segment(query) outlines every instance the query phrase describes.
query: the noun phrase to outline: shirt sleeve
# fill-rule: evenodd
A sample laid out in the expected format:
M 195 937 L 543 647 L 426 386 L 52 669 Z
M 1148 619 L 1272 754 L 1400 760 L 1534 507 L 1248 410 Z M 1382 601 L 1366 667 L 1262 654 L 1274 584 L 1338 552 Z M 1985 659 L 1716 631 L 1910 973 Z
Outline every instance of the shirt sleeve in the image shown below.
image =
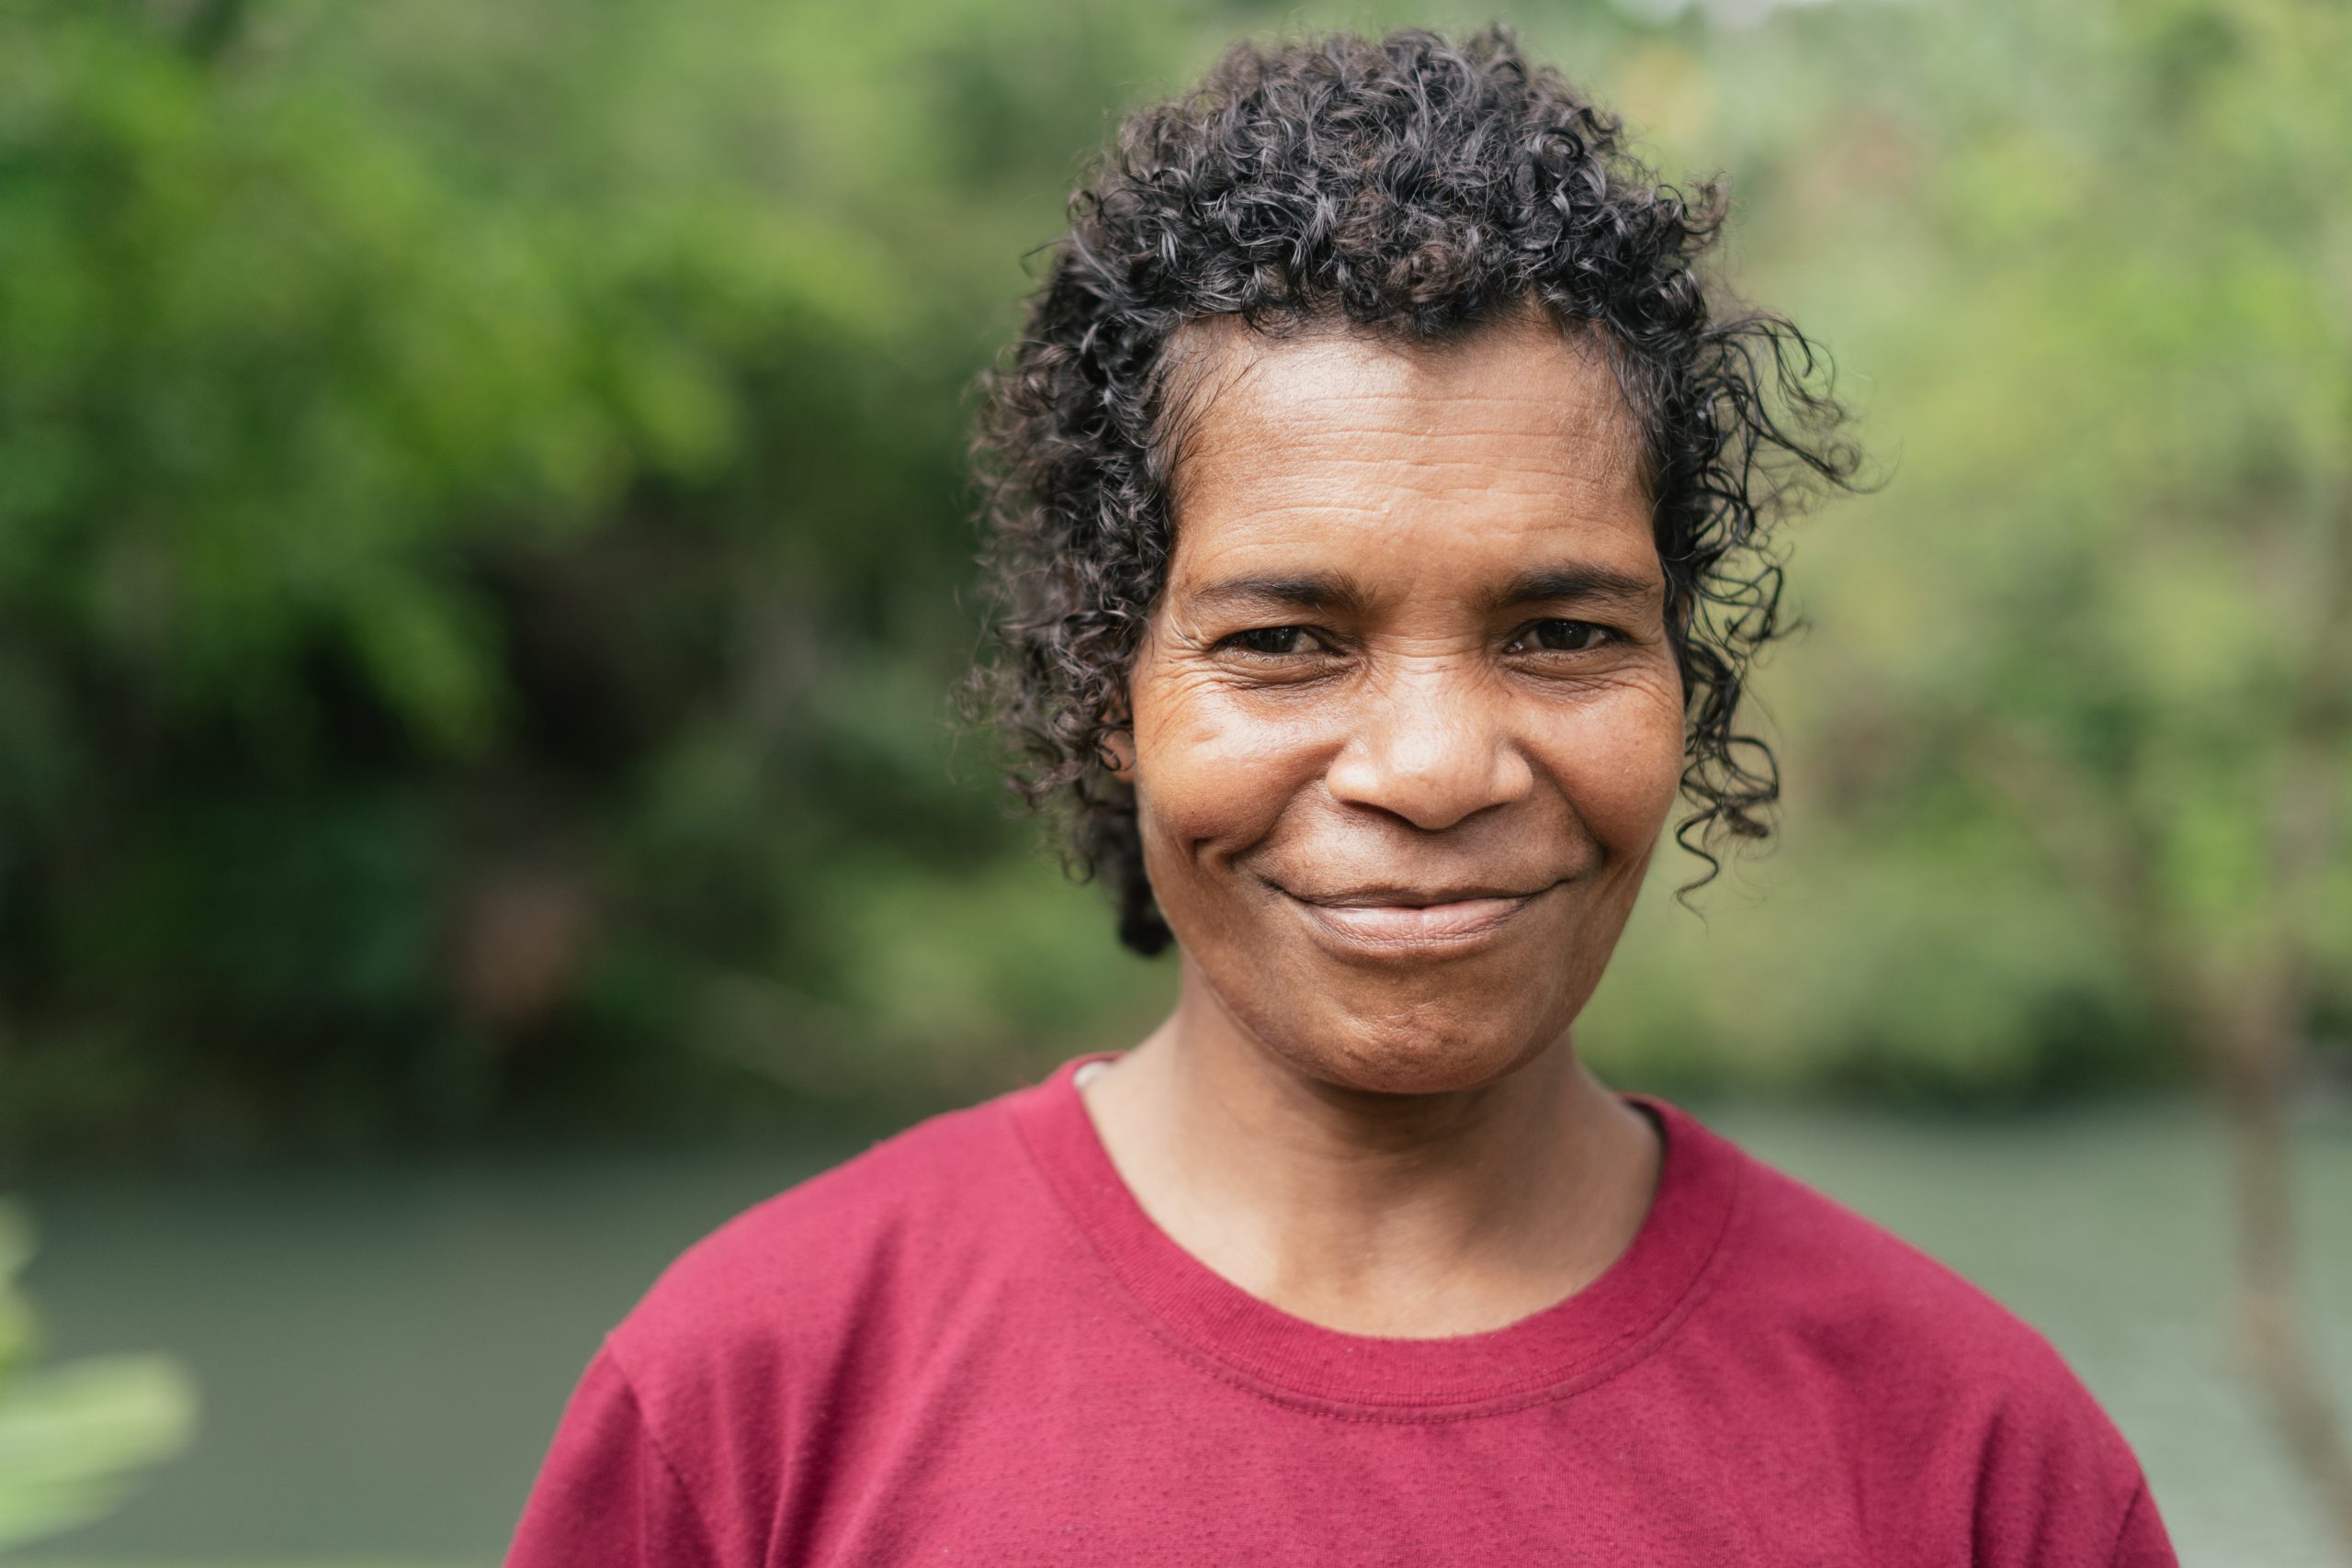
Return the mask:
M 2111 1560 L 2110 1568 L 2177 1568 L 2177 1558 L 2150 1493 L 2143 1482 L 2129 1506 Z
M 2109 1416 L 2053 1348 L 2037 1336 L 2012 1342 L 2009 1366 L 1983 1381 L 1992 1398 L 1971 1440 L 1977 1450 L 1973 1559 L 1978 1568 L 2177 1568 L 2177 1561 L 2139 1460 Z
M 594 1356 L 571 1396 L 505 1559 L 505 1568 L 723 1568 L 693 1497 L 647 1425 L 635 1391 L 608 1348 Z

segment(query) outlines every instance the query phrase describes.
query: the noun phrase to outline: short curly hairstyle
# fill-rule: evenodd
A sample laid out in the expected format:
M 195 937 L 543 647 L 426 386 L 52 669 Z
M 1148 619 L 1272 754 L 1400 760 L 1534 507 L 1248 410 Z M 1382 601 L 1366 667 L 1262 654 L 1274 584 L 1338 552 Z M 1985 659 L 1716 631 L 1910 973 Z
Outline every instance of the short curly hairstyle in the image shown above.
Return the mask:
M 1133 790 L 1113 775 L 1104 740 L 1124 727 L 1125 680 L 1171 556 L 1171 344 L 1187 322 L 1230 316 L 1270 336 L 1332 326 L 1419 344 L 1441 344 L 1537 303 L 1563 328 L 1596 333 L 1638 426 L 1673 645 L 1686 695 L 1685 817 L 1676 835 L 1715 874 L 1719 841 L 1769 837 L 1780 775 L 1769 745 L 1735 727 L 1750 660 L 1781 626 L 1781 570 L 1767 529 L 1822 483 L 1852 488 L 1859 465 L 1826 356 L 1783 316 L 1739 306 L 1697 270 L 1727 210 L 1720 179 L 1679 191 L 1628 152 L 1622 125 L 1552 69 L 1530 64 L 1509 29 L 1495 26 L 1455 44 L 1419 29 L 1373 41 L 1347 33 L 1272 48 L 1236 44 L 1189 95 L 1133 112 L 1078 192 L 1018 343 L 980 381 L 981 410 L 973 451 L 984 501 L 991 647 L 966 687 L 972 712 L 998 723 L 1015 749 L 1007 781 L 1028 810 L 1065 807 L 1065 860 L 1076 874 L 1103 879 L 1116 897 L 1120 940 L 1148 955 L 1172 941 L 1145 876 Z

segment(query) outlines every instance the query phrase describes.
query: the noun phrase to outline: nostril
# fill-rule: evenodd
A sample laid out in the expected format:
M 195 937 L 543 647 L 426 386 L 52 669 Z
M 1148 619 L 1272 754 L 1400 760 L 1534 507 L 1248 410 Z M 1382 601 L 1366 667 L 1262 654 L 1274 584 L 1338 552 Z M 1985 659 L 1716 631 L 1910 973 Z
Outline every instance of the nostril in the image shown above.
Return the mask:
M 1531 791 L 1534 773 L 1522 751 L 1505 736 L 1449 724 L 1431 733 L 1357 738 L 1334 759 L 1325 782 L 1334 800 L 1381 809 L 1427 830 L 1446 828 L 1479 811 L 1525 797 Z

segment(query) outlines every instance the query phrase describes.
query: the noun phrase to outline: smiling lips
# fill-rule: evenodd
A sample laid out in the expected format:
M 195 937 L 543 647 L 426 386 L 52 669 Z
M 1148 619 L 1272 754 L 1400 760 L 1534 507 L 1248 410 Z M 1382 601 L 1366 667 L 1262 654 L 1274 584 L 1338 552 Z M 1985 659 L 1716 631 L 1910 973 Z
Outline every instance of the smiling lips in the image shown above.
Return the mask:
M 1557 883 L 1532 891 L 1516 892 L 1487 886 L 1435 891 L 1380 886 L 1331 895 L 1287 894 L 1315 925 L 1345 946 L 1370 953 L 1429 956 L 1450 955 L 1480 947 L 1502 931 L 1515 916 Z

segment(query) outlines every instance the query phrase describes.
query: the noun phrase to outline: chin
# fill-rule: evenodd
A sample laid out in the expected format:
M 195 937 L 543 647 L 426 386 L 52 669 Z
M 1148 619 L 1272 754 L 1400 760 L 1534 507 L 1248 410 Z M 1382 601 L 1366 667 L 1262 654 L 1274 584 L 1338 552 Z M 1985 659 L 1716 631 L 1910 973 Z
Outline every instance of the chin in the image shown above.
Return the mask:
M 1351 1017 L 1272 1021 L 1255 1032 L 1299 1072 L 1331 1087 L 1372 1094 L 1433 1095 L 1476 1089 L 1506 1077 L 1539 1056 L 1562 1032 L 1528 1019 L 1487 1017 L 1432 1018 L 1422 1012 L 1376 1018 Z

